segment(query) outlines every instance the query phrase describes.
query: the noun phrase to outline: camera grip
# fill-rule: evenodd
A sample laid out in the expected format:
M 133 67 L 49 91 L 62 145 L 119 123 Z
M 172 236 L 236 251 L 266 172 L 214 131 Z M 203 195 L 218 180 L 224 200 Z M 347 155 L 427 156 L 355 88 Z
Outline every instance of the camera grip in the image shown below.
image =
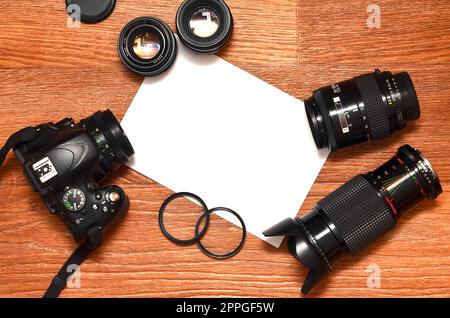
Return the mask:
M 78 241 L 85 239 L 90 228 L 94 226 L 98 226 L 103 230 L 107 228 L 114 220 L 118 219 L 128 211 L 129 205 L 129 201 L 123 190 L 119 186 L 113 185 L 98 189 L 94 189 L 88 185 L 67 188 L 62 194 L 64 211 L 59 214 L 62 219 L 67 225 L 75 240 Z M 67 200 L 77 201 L 78 206 L 74 207 L 74 203 Z

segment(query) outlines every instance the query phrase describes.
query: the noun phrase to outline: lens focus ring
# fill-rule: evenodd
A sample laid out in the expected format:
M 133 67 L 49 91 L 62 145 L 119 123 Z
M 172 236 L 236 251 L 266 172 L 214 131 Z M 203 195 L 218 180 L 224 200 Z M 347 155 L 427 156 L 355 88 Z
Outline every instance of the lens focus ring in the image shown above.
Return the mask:
M 396 222 L 386 204 L 376 191 L 363 176 L 359 175 L 342 186 L 325 198 L 319 201 L 318 205 L 329 219 L 335 226 L 337 231 L 342 237 L 350 251 L 354 254 L 375 240 L 383 234 L 394 228 Z
M 356 77 L 355 76 L 355 81 L 361 94 L 361 95 L 368 118 L 372 140 L 380 139 L 390 135 L 389 120 L 386 111 L 386 107 L 383 102 L 379 88 L 373 74 L 366 74 Z

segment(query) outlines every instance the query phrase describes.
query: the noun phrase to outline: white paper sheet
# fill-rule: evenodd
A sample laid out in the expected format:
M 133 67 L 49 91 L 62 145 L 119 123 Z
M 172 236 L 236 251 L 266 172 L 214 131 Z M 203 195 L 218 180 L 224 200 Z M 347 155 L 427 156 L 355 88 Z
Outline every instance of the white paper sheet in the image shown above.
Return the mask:
M 278 247 L 282 241 L 281 237 L 266 239 L 261 232 L 287 217 L 295 217 L 328 156 L 328 150 L 318 151 L 312 137 L 302 102 L 216 56 L 201 56 L 189 52 L 180 45 L 177 59 L 173 67 L 165 74 L 145 79 L 122 122 L 123 127 L 135 149 L 136 153 L 130 166 L 137 171 L 176 192 L 189 191 L 201 196 L 209 207 L 225 206 L 238 212 L 244 220 L 249 232 Z M 224 213 L 223 217 L 233 222 L 234 218 Z

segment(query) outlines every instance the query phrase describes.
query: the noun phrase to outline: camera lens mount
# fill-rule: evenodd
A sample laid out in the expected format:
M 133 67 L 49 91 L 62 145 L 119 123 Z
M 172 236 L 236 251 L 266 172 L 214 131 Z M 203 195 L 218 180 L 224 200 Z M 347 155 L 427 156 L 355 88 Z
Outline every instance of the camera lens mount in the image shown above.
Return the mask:
M 227 44 L 231 38 L 233 30 L 233 18 L 230 10 L 226 3 L 222 0 L 186 0 L 181 5 L 176 16 L 176 23 L 177 33 L 180 39 L 185 46 L 196 53 L 207 54 L 213 54 L 223 49 Z
M 159 19 L 152 17 L 139 17 L 129 22 L 123 29 L 119 36 L 118 45 L 118 49 L 119 55 L 124 65 L 131 70 L 138 74 L 146 76 L 155 76 L 169 69 L 174 62 L 177 54 L 177 43 L 174 35 L 169 26 Z

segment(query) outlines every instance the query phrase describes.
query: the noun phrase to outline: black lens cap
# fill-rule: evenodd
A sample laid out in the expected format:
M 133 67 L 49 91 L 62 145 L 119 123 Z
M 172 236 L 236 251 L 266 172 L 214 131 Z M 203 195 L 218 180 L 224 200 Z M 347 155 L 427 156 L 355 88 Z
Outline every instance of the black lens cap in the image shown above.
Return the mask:
M 71 6 L 79 6 L 80 19 L 82 22 L 91 23 L 99 22 L 107 18 L 114 8 L 115 4 L 115 0 L 66 0 L 66 9 L 68 14 L 72 16 L 78 12 L 74 7 L 68 7 Z

